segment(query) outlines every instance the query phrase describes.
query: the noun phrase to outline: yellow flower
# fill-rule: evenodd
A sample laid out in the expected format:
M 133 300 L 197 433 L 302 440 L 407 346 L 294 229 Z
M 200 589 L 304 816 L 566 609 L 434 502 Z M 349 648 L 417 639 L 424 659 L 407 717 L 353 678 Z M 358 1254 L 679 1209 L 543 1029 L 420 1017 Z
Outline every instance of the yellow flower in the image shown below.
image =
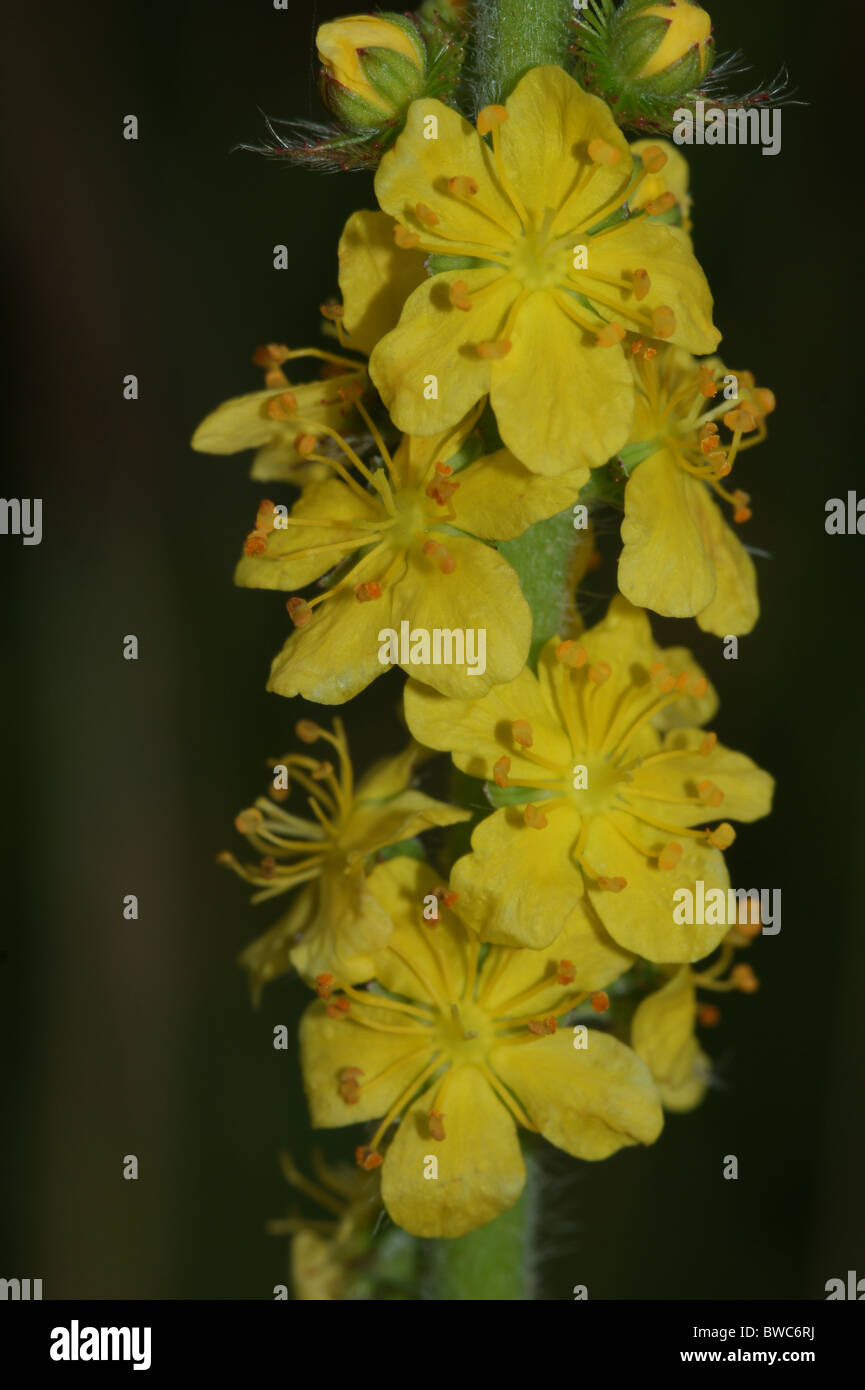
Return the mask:
M 363 992 L 331 980 L 319 982 L 322 999 L 310 1007 L 301 1024 L 301 1057 L 313 1124 L 328 1128 L 382 1118 L 373 1137 L 356 1152 L 362 1168 L 381 1166 L 380 1144 L 393 1122 L 400 1122 L 382 1163 L 382 1199 L 392 1219 L 412 1235 L 453 1238 L 488 1222 L 515 1203 L 526 1179 L 516 1128 L 521 1124 L 578 1158 L 602 1160 L 625 1145 L 654 1142 L 663 1124 L 656 1088 L 644 1063 L 626 1046 L 600 1030 L 557 1028 L 557 1021 L 588 999 L 599 1010 L 609 1003 L 599 987 L 617 976 L 627 961 L 585 914 L 574 913 L 569 930 L 542 952 L 493 946 L 481 961 L 478 938 L 446 907 L 437 921 L 423 921 L 423 901 L 435 892 L 433 872 L 423 865 L 406 859 L 391 861 L 375 870 L 376 891 L 396 925 L 389 946 L 376 959 L 376 991 Z
M 312 1181 L 297 1169 L 289 1154 L 283 1153 L 280 1157 L 283 1174 L 291 1186 L 329 1213 L 330 1220 L 306 1219 L 295 1215 L 267 1222 L 267 1232 L 272 1235 L 291 1237 L 291 1272 L 294 1297 L 299 1301 L 333 1301 L 354 1297 L 364 1262 L 369 1254 L 375 1224 L 382 1210 L 379 1184 L 376 1174 L 361 1170 L 347 1171 L 325 1165 L 317 1154 L 313 1156 L 317 1181 Z
M 256 904 L 302 885 L 302 889 L 282 919 L 242 954 L 256 1001 L 264 984 L 293 968 L 309 979 L 334 969 L 349 980 L 369 979 L 374 971 L 370 957 L 386 943 L 392 929 L 388 915 L 370 892 L 366 861 L 376 853 L 436 826 L 452 825 L 469 818 L 469 813 L 440 802 L 409 786 L 421 750 L 411 744 L 402 754 L 373 765 L 356 787 L 342 722 L 336 719 L 333 734 L 304 719 L 295 728 L 303 743 L 325 740 L 336 751 L 339 766 L 294 752 L 277 762 L 271 797 L 263 797 L 237 817 L 236 826 L 262 858 L 257 864 L 241 865 L 231 853 L 219 858 L 258 890 L 252 900 Z M 306 793 L 313 819 L 289 813 L 279 802 L 295 787 Z
M 273 412 L 273 405 L 290 388 L 301 414 L 323 427 L 347 429 L 354 412 L 346 404 L 347 394 L 366 382 L 366 367 L 315 349 L 290 350 L 282 345 L 272 344 L 258 349 L 253 360 L 265 369 L 265 389 L 227 400 L 207 416 L 196 429 L 191 441 L 192 448 L 200 452 L 226 456 L 251 448 L 257 450 L 250 475 L 257 480 L 301 484 L 329 476 L 329 469 L 305 459 L 296 447 L 297 429 L 286 423 L 283 411 Z M 281 369 L 287 361 L 307 356 L 320 357 L 330 364 L 350 369 L 330 378 L 292 386 Z
M 682 230 L 648 220 L 649 208 L 629 217 L 627 207 L 646 175 L 664 164 L 661 150 L 635 171 L 629 148 L 605 103 L 587 94 L 557 66 L 531 69 L 504 106 L 486 107 L 479 116 L 477 132 L 457 112 L 430 98 L 412 103 L 404 132 L 383 159 L 375 180 L 379 205 L 399 222 L 394 232 L 399 246 L 439 257 L 469 257 L 468 262 L 432 261 L 433 275 L 409 295 L 398 327 L 380 342 L 371 356 L 370 371 L 399 429 L 425 436 L 455 425 L 479 399 L 489 393 L 504 444 L 531 470 L 549 475 L 606 462 L 626 440 L 633 409 L 633 387 L 623 342 L 627 332 L 672 341 L 695 352 L 712 352 L 720 337 L 711 322 L 711 295 Z
M 704 1097 L 711 1075 L 711 1063 L 699 1045 L 695 1032 L 698 1012 L 695 979 L 692 971 L 685 965 L 675 972 L 666 983 L 643 1000 L 636 1009 L 632 1022 L 631 1043 L 638 1055 L 645 1061 L 658 1085 L 664 1109 L 683 1113 L 695 1108 Z
M 485 540 L 507 540 L 521 534 L 533 521 L 559 513 L 577 498 L 582 476 L 579 472 L 548 479 L 531 474 L 504 449 L 480 458 L 455 474 L 447 460 L 457 453 L 476 423 L 476 412 L 448 434 L 424 439 L 405 437 L 393 457 L 360 399 L 356 403 L 377 445 L 384 466 L 374 472 L 334 430 L 324 432 L 343 453 L 343 462 L 318 450 L 312 433 L 300 440 L 308 458 L 329 465 L 338 476 L 306 488 L 288 516 L 276 516 L 272 502 L 262 504 L 235 575 L 238 585 L 291 591 L 319 579 L 339 562 L 344 566 L 308 600 L 294 594 L 286 605 L 297 630 L 274 661 L 268 688 L 289 697 L 299 694 L 318 703 L 339 704 L 349 700 L 385 670 L 389 659 L 388 631 L 399 636 L 398 662 L 444 693 L 465 695 L 514 678 L 528 656 L 532 619 L 515 571 Z M 415 632 L 448 634 L 439 664 L 420 666 L 412 663 L 409 637 Z M 414 663 L 423 658 L 423 646 L 416 647 Z M 307 425 L 292 414 L 296 430 Z
M 657 210 L 655 215 L 670 216 L 674 207 L 678 206 L 681 229 L 689 235 L 693 226 L 691 215 L 692 200 L 689 190 L 689 166 L 687 160 L 676 146 L 667 140 L 660 139 L 654 140 L 643 139 L 630 143 L 631 156 L 641 158 L 645 153 L 651 167 L 657 165 L 655 151 L 660 150 L 666 157 L 666 163 L 652 172 L 648 172 L 630 202 L 632 211 L 642 209 L 649 203 Z
M 450 751 L 457 766 L 470 775 L 495 780 L 505 804 L 477 826 L 472 837 L 473 853 L 459 860 L 451 874 L 465 920 L 487 940 L 542 948 L 568 925 L 584 893 L 612 938 L 622 947 L 656 962 L 678 963 L 700 959 L 716 947 L 726 928 L 707 924 L 684 927 L 674 922 L 674 891 L 703 880 L 706 890 L 729 887 L 722 851 L 736 838 L 727 820 L 713 829 L 696 829 L 719 807 L 726 818 L 750 821 L 768 813 L 773 780 L 744 756 L 730 751 L 696 727 L 714 714 L 718 700 L 684 648 L 661 651 L 654 642 L 646 614 L 617 597 L 604 620 L 575 642 L 552 640 L 542 651 L 537 676 L 526 668 L 517 679 L 474 701 L 448 700 L 410 681 L 405 696 L 406 721 L 417 739 L 430 748 Z
M 633 603 L 676 618 L 696 615 L 699 627 L 720 636 L 745 634 L 751 631 L 759 615 L 754 564 L 713 501 L 710 490 L 733 507 L 733 520 L 741 524 L 751 516 L 748 494 L 728 490 L 721 482 L 730 472 L 737 455 L 766 437 L 765 416 L 775 407 L 773 392 L 756 386 L 750 372 L 730 373 L 716 357 L 700 363 L 682 350 L 666 347 L 657 356 L 652 349 L 636 351 L 632 359 L 638 388 L 637 409 L 625 460 L 632 448 L 642 457 L 625 488 L 625 516 L 621 530 L 624 548 L 618 565 L 619 590 Z M 738 384 L 738 399 L 727 399 L 724 392 L 734 390 L 733 376 Z M 728 436 L 719 434 L 718 420 L 723 424 Z

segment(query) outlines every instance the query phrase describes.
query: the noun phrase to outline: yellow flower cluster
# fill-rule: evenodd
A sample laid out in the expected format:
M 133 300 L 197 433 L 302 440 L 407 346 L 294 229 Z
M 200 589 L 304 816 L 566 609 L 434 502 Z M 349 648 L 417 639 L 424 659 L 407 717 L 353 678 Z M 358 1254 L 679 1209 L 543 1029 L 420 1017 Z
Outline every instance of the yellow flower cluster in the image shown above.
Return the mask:
M 354 212 L 338 245 L 341 303 L 323 310 L 340 352 L 269 346 L 256 353 L 265 388 L 223 404 L 198 427 L 193 447 L 214 454 L 256 449 L 253 478 L 299 489 L 291 504 L 260 500 L 235 573 L 239 585 L 284 592 L 292 628 L 272 667 L 268 689 L 331 706 L 349 701 L 381 674 L 384 631 L 485 632 L 485 668 L 397 659 L 409 675 L 403 709 L 414 743 L 355 782 L 344 729 L 298 722 L 300 743 L 326 745 L 336 761 L 295 750 L 276 762 L 271 790 L 236 819 L 254 858 L 222 857 L 266 899 L 291 891 L 285 915 L 242 957 L 255 989 L 292 968 L 317 992 L 301 1027 L 302 1067 L 314 1126 L 361 1125 L 356 1161 L 367 1175 L 380 1169 L 381 1199 L 394 1223 L 415 1236 L 457 1238 L 513 1206 L 526 1180 L 518 1128 L 592 1161 L 659 1136 L 665 1109 L 688 1110 L 702 1098 L 712 1072 L 695 1030 L 719 1016 L 696 992 L 756 989 L 754 973 L 734 957 L 761 930 L 758 923 L 680 925 L 672 908 L 681 889 L 727 889 L 733 826 L 769 813 L 773 779 L 706 729 L 719 700 L 687 649 L 657 646 L 647 612 L 695 619 L 704 631 L 726 637 L 749 633 L 758 617 L 754 563 L 717 504 L 729 504 L 735 524 L 750 518 L 749 496 L 726 483 L 738 455 L 765 437 L 773 393 L 719 360 L 709 287 L 693 252 L 686 162 L 664 141 L 627 143 L 607 106 L 556 66 L 530 69 L 504 104 L 484 107 L 474 124 L 432 97 L 415 101 L 374 182 L 379 210 Z M 617 598 L 588 631 L 567 618 L 569 573 L 546 576 L 562 596 L 562 628 L 534 651 L 532 596 L 509 547 L 535 525 L 571 512 L 599 469 L 623 492 Z M 430 750 L 446 752 L 477 789 L 467 808 L 452 807 L 416 786 Z M 306 355 L 325 362 L 321 379 L 293 382 L 283 369 Z M 332 1247 L 315 1245 L 328 1279 L 335 1268 Z M 471 844 L 449 829 L 474 817 Z M 431 863 L 417 836 L 436 831 Z

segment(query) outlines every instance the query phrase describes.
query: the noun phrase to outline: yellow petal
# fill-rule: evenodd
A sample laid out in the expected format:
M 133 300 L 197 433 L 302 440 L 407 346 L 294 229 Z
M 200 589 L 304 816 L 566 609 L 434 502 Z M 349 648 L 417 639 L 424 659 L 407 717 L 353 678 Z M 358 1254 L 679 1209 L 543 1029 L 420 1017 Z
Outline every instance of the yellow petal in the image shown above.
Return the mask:
M 619 562 L 618 578 L 620 591 L 631 603 L 671 617 L 691 617 L 705 608 L 715 596 L 716 576 L 706 508 L 717 511 L 706 492 L 705 485 L 682 469 L 668 450 L 663 449 L 643 461 L 629 478 L 625 491 L 625 514 L 621 529 L 624 546 Z
M 627 441 L 634 405 L 634 381 L 621 347 L 599 348 L 593 338 L 568 317 L 549 292 L 533 293 L 520 307 L 510 337 L 513 349 L 504 357 L 491 363 L 490 396 L 503 443 L 531 472 L 554 475 L 604 463 Z M 574 305 L 587 321 L 591 312 Z
M 274 658 L 267 689 L 288 697 L 298 695 L 321 704 L 342 704 L 354 697 L 386 669 L 379 660 L 379 632 L 391 626 L 391 594 L 386 589 L 380 599 L 359 603 L 351 589 L 345 589 L 327 599 L 314 610 L 311 621 L 288 638 L 281 652 Z M 367 582 L 378 574 L 377 557 L 373 557 L 356 571 L 354 583 Z
M 474 1067 L 460 1067 L 448 1078 L 444 1107 L 445 1140 L 432 1140 L 427 1120 L 433 1092 L 428 1093 L 406 1113 L 386 1156 L 382 1171 L 382 1198 L 392 1220 L 412 1235 L 429 1238 L 455 1238 L 485 1224 L 515 1204 L 525 1183 L 525 1170 L 513 1118 L 482 1075 Z M 423 1177 L 430 1155 L 438 1160 L 438 1178 Z
M 478 825 L 472 835 L 472 853 L 458 860 L 451 873 L 451 885 L 459 894 L 458 912 L 486 941 L 542 950 L 570 925 L 570 916 L 583 894 L 582 875 L 570 853 L 579 833 L 580 821 L 577 811 L 567 804 L 549 812 L 546 827 L 537 830 L 525 824 L 521 807 L 501 808 Z
M 298 1301 L 328 1301 L 337 1299 L 346 1277 L 346 1264 L 334 1256 L 335 1243 L 333 1239 L 308 1229 L 302 1229 L 296 1233 L 291 1242 L 291 1271 L 293 1291 Z
M 669 731 L 664 740 L 664 750 L 693 749 L 691 754 L 644 765 L 635 772 L 633 783 L 628 792 L 629 800 L 638 810 L 684 827 L 703 824 L 714 819 L 754 821 L 770 813 L 775 780 L 747 757 L 718 743 L 706 757 L 697 752 L 705 737 L 701 729 Z M 695 795 L 698 784 L 708 779 L 723 792 L 724 798 L 718 807 L 676 804 L 677 799 Z M 671 799 L 671 804 L 641 799 L 643 793 Z
M 491 1056 L 494 1069 L 522 1103 L 529 1117 L 548 1141 L 576 1157 L 591 1160 L 603 1159 L 626 1145 L 653 1143 L 663 1127 L 663 1117 L 655 1085 L 646 1064 L 628 1047 L 604 1033 L 590 1028 L 587 1048 L 575 1048 L 571 1029 L 559 1029 L 556 1033 L 520 1046 L 499 1047 Z
M 708 1060 L 698 1044 L 694 1033 L 697 1009 L 696 991 L 690 969 L 684 965 L 667 983 L 644 999 L 636 1009 L 632 1022 L 631 1039 L 633 1048 L 646 1063 L 658 1085 L 664 1107 L 672 1111 L 682 1112 L 693 1109 L 701 1100 L 708 1086 L 710 1071 Z
M 690 215 L 693 200 L 689 191 L 689 178 L 690 172 L 688 161 L 671 141 L 652 138 L 633 142 L 630 148 L 633 155 L 641 157 L 648 148 L 659 148 L 667 155 L 667 162 L 657 174 L 647 174 L 629 201 L 632 211 L 643 207 L 648 202 L 656 199 L 666 192 L 671 192 L 680 206 L 682 218 L 682 229 L 688 234 L 693 224 Z
M 352 340 L 352 345 L 369 354 L 383 336 L 396 326 L 404 303 L 413 290 L 426 279 L 423 253 L 397 247 L 393 240 L 394 221 L 385 212 L 360 210 L 349 217 L 339 242 L 339 282 L 344 308 L 343 323 Z
M 357 784 L 355 796 L 358 802 L 380 802 L 390 799 L 409 786 L 416 768 L 428 754 L 415 742 L 411 740 L 399 754 L 379 760 L 367 770 Z
M 424 917 L 425 900 L 443 881 L 429 865 L 406 856 L 399 856 L 376 867 L 369 879 L 369 886 L 394 927 L 388 948 L 376 960 L 376 981 L 390 992 L 422 1003 L 436 1003 L 446 1011 L 450 1002 L 462 996 L 468 964 L 468 939 L 465 929 L 452 911 L 439 904 L 438 921 Z
M 321 973 L 330 973 L 351 983 L 370 979 L 374 972 L 373 956 L 387 944 L 393 929 L 391 921 L 369 889 L 368 882 L 360 870 L 348 872 L 339 866 L 325 869 L 318 882 L 317 911 L 289 952 L 293 967 L 310 983 Z
M 299 935 L 314 920 L 318 907 L 319 896 L 317 883 L 305 885 L 296 895 L 287 910 L 270 929 L 244 949 L 239 958 L 240 965 L 248 972 L 253 1004 L 257 1007 L 264 985 L 292 970 L 291 952 Z
M 353 531 L 345 526 L 331 526 L 329 522 L 373 521 L 382 517 L 382 510 L 371 497 L 367 502 L 337 478 L 326 481 L 309 484 L 290 510 L 289 517 L 322 523 L 315 526 L 288 526 L 268 532 L 265 552 L 259 555 L 243 555 L 235 570 L 234 581 L 238 586 L 294 592 L 319 577 L 353 552 L 325 550 L 298 557 L 298 553 L 316 547 L 355 538 L 358 548 L 369 544 L 370 532 L 359 529 Z
M 471 818 L 471 812 L 447 805 L 417 790 L 408 789 L 380 806 L 355 805 L 341 842 L 346 849 L 356 848 L 366 854 L 410 838 L 436 826 L 452 825 Z
M 635 269 L 646 269 L 650 280 L 650 290 L 637 306 L 630 290 L 620 290 L 607 284 L 598 285 L 598 293 L 644 315 L 663 305 L 672 308 L 677 325 L 669 341 L 698 354 L 712 353 L 718 345 L 721 335 L 712 322 L 713 299 L 705 276 L 693 254 L 688 237 L 680 228 L 650 222 L 642 218 L 607 236 L 589 239 L 588 248 L 589 270 L 586 274 L 586 293 L 591 298 L 591 271 L 627 280 Z M 599 304 L 598 311 L 606 318 L 616 318 L 615 313 Z M 625 326 L 630 327 L 631 320 L 623 318 Z
M 696 880 L 702 879 L 707 893 L 715 888 L 728 889 L 729 877 L 722 854 L 706 844 L 684 836 L 682 857 L 674 870 L 661 870 L 654 859 L 648 859 L 620 835 L 613 816 L 593 818 L 586 840 L 584 857 L 596 873 L 607 878 L 624 877 L 627 886 L 620 892 L 599 889 L 591 878 L 585 884 L 598 915 L 613 939 L 624 948 L 653 961 L 677 963 L 697 961 L 715 949 L 727 932 L 727 925 L 684 925 L 674 922 L 675 891 L 686 888 L 694 893 Z M 669 833 L 643 825 L 630 816 L 621 816 L 621 824 L 628 836 L 658 853 L 672 838 Z
M 727 523 L 719 507 L 707 498 L 704 505 L 709 513 L 707 525 L 716 581 L 715 595 L 712 601 L 697 614 L 697 623 L 701 629 L 722 637 L 729 635 L 745 635 L 752 631 L 759 616 L 755 565 L 735 533 Z
M 534 674 L 526 667 L 514 680 L 494 688 L 480 700 L 453 700 L 440 695 L 412 679 L 406 686 L 404 704 L 407 723 L 415 738 L 429 748 L 452 752 L 455 765 L 473 777 L 492 779 L 496 762 L 505 754 L 511 757 L 510 775 L 516 782 L 523 779 L 536 780 L 538 765 L 519 755 L 510 733 L 512 721 L 523 720 L 530 722 L 534 738 L 533 751 L 564 766 L 570 755 L 570 745 Z
M 490 362 L 477 354 L 476 345 L 495 340 L 519 289 L 514 279 L 493 267 L 440 273 L 418 287 L 408 298 L 398 326 L 379 342 L 370 360 L 370 373 L 397 427 L 409 434 L 432 435 L 458 423 L 481 397 L 489 392 Z M 450 286 L 460 279 L 473 291 L 483 290 L 467 313 L 451 305 L 449 297 Z
M 318 1128 L 336 1128 L 381 1117 L 426 1066 L 429 1058 L 411 1056 L 420 1041 L 415 1035 L 380 1032 L 353 1022 L 350 1016 L 333 1020 L 327 1016 L 325 1001 L 317 1000 L 304 1012 L 300 1028 L 300 1044 L 303 1079 L 313 1125 Z M 347 1104 L 339 1093 L 340 1072 L 347 1067 L 360 1067 L 362 1074 L 358 1079 L 363 1087 L 357 1104 Z M 364 1016 L 375 1022 L 393 1026 L 393 1012 L 364 1005 Z
M 617 947 L 601 924 L 588 901 L 584 899 L 581 905 L 573 908 L 566 921 L 566 927 L 548 946 L 538 949 L 492 948 L 484 964 L 480 986 L 484 1006 L 490 1014 L 500 1016 L 505 1012 L 519 1017 L 530 1010 L 541 1014 L 551 1011 L 566 998 L 581 992 L 599 990 L 611 983 L 633 964 L 633 956 Z M 531 999 L 511 1009 L 504 1010 L 508 1001 L 535 985 L 546 976 L 550 981 L 548 988 L 532 994 Z M 556 978 L 563 961 L 570 962 L 576 971 L 573 984 L 561 985 Z M 493 988 L 487 993 L 484 988 L 484 980 L 494 979 Z
M 479 459 L 458 473 L 459 488 L 453 499 L 457 526 L 473 535 L 490 540 L 508 540 L 519 536 L 535 522 L 557 515 L 576 502 L 580 490 L 590 476 L 587 468 L 577 468 L 551 478 L 528 470 L 506 448 Z
M 364 369 L 359 367 L 358 372 L 347 373 L 333 379 L 249 393 L 224 402 L 201 422 L 192 437 L 191 446 L 198 451 L 218 455 L 228 455 L 251 448 L 271 452 L 272 472 L 253 472 L 257 477 L 292 481 L 297 475 L 304 476 L 309 466 L 295 448 L 294 441 L 303 430 L 297 422 L 275 420 L 267 413 L 269 403 L 290 389 L 297 402 L 299 417 L 310 418 L 336 429 L 345 429 L 347 410 L 338 393 L 340 387 L 348 388 L 366 377 Z
M 625 190 L 631 177 L 632 163 L 628 145 L 605 102 L 588 94 L 557 65 L 533 68 L 522 78 L 507 101 L 508 119 L 501 128 L 501 147 L 506 170 L 525 206 L 533 211 L 539 223 L 548 208 L 556 213 L 550 233 L 553 238 L 560 237 L 589 217 L 593 211 Z M 617 150 L 621 159 L 613 166 L 596 166 L 588 182 L 584 174 L 576 191 L 574 187 L 582 170 L 591 166 L 586 149 L 593 140 L 602 140 Z
M 404 130 L 391 150 L 383 156 L 375 181 L 375 192 L 381 208 L 422 235 L 423 244 L 445 254 L 470 245 L 478 257 L 506 249 L 521 232 L 520 221 L 498 184 L 491 150 L 472 127 L 458 112 L 434 99 L 426 98 L 411 103 Z M 457 176 L 473 179 L 478 192 L 463 197 L 449 190 L 449 180 Z M 425 205 L 439 220 L 432 228 L 417 219 L 416 210 L 418 203 Z M 430 117 L 437 123 L 436 138 L 425 138 L 432 127 Z
M 516 572 L 496 550 L 467 536 L 441 535 L 439 539 L 457 564 L 452 573 L 443 573 L 433 560 L 417 547 L 410 555 L 405 573 L 393 588 L 393 626 L 398 631 L 403 620 L 425 631 L 474 630 L 473 662 L 404 666 L 408 674 L 448 696 L 462 699 L 483 696 L 493 685 L 514 680 L 522 669 L 528 655 L 532 628 L 531 612 L 523 596 Z M 483 632 L 484 653 L 480 653 L 478 633 Z

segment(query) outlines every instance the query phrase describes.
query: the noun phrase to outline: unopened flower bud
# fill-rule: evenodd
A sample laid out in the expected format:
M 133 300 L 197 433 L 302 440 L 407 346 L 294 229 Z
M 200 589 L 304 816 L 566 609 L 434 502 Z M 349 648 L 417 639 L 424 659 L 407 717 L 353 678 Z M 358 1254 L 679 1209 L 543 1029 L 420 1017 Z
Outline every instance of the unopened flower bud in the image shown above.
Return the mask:
M 692 0 L 627 0 L 608 15 L 598 7 L 577 18 L 580 77 L 587 89 L 609 102 L 619 123 L 645 129 L 668 130 L 672 112 L 680 102 L 688 103 L 709 73 L 714 55 L 711 16 Z
M 378 15 L 356 15 L 326 23 L 319 28 L 316 37 L 316 46 L 322 66 L 322 96 L 343 127 L 360 133 L 380 130 L 403 115 L 408 105 L 424 93 L 427 63 L 426 48 L 419 30 L 409 17 L 387 12 Z

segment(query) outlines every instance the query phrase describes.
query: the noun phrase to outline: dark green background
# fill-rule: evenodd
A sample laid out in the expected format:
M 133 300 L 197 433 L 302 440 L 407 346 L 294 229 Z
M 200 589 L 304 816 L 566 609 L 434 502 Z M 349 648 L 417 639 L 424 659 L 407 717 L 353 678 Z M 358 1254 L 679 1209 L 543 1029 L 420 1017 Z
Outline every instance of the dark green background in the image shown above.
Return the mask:
M 312 341 L 320 301 L 335 288 L 335 243 L 347 213 L 373 200 L 366 176 L 316 177 L 230 150 L 262 133 L 261 115 L 319 114 L 310 53 L 315 23 L 349 7 L 295 0 L 286 14 L 262 0 L 174 0 L 173 4 L 20 4 L 4 18 L 3 185 L 10 244 L 3 495 L 43 496 L 45 539 L 37 549 L 0 537 L 4 574 L 2 1015 L 3 1209 L 0 1274 L 43 1278 L 45 1297 L 269 1297 L 284 1268 L 285 1246 L 262 1229 L 287 1203 L 276 1151 L 305 1155 L 309 1136 L 295 1060 L 270 1046 L 274 1023 L 293 1024 L 307 996 L 298 983 L 280 981 L 253 1013 L 234 957 L 274 911 L 248 908 L 243 887 L 214 866 L 215 851 L 234 843 L 232 816 L 263 786 L 265 757 L 284 752 L 301 707 L 263 691 L 269 661 L 287 630 L 280 597 L 232 589 L 232 565 L 261 493 L 246 477 L 248 459 L 196 456 L 186 446 L 195 423 L 219 401 L 259 384 L 249 353 L 263 340 Z M 783 888 L 783 931 L 754 949 L 762 993 L 732 1000 L 710 1042 L 719 1082 L 699 1113 L 674 1119 L 651 1151 L 629 1151 L 594 1169 L 548 1151 L 542 1297 L 568 1300 L 574 1283 L 588 1284 L 590 1297 L 821 1298 L 826 1279 L 865 1268 L 863 1167 L 863 834 L 860 654 L 863 538 L 824 535 L 824 501 L 857 484 L 862 356 L 852 295 L 859 268 L 850 196 L 857 193 L 859 77 L 838 78 L 846 18 L 821 31 L 819 10 L 788 0 L 720 0 L 712 9 L 722 47 L 747 49 L 758 81 L 786 61 L 810 105 L 784 111 L 782 154 L 768 159 L 753 148 L 693 151 L 697 250 L 713 288 L 728 361 L 751 367 L 779 396 L 770 438 L 734 475 L 755 497 L 749 540 L 775 557 L 759 562 L 763 618 L 733 664 L 690 623 L 665 629 L 695 646 L 724 698 L 718 732 L 778 775 L 776 815 L 744 832 L 729 856 L 735 883 Z M 393 715 L 401 677 L 380 680 L 348 713 L 360 761 L 402 738 Z M 291 271 L 270 268 L 275 242 L 290 245 Z M 121 378 L 139 374 L 141 400 L 122 401 Z M 139 635 L 140 661 L 121 660 L 122 636 Z M 121 1180 L 124 1154 L 140 1156 L 139 1182 Z M 121 898 L 140 895 L 140 921 L 123 921 Z M 140 117 L 138 143 L 120 138 L 125 113 Z M 739 1182 L 721 1179 L 723 1155 L 739 1156 Z

